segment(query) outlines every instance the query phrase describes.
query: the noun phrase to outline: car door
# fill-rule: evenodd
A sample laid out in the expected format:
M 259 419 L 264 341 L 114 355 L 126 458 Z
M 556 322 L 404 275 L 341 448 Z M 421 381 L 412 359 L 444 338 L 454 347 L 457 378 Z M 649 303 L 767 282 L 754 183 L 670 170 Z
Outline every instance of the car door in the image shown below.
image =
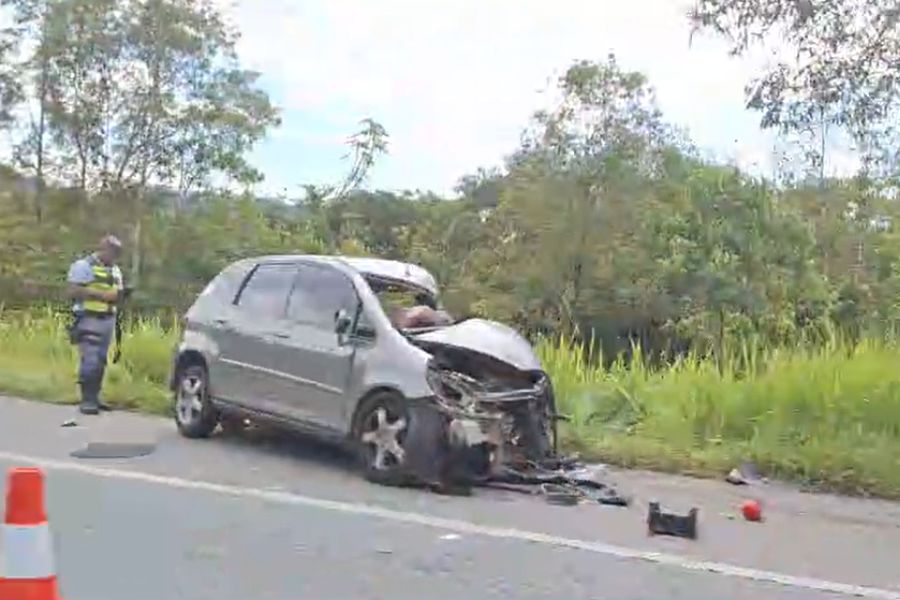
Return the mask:
M 258 265 L 251 273 L 239 292 L 233 307 L 217 338 L 223 341 L 220 345 L 221 384 L 217 384 L 217 394 L 223 399 L 260 411 L 277 414 L 280 406 L 278 399 L 290 390 L 290 384 L 276 368 L 279 361 L 280 344 L 288 325 L 286 318 L 287 301 L 298 267 L 294 262 L 266 262 Z
M 290 323 L 289 335 L 283 342 L 290 351 L 289 355 L 283 354 L 278 368 L 290 375 L 295 387 L 294 393 L 281 399 L 286 413 L 305 419 L 310 415 L 316 424 L 332 430 L 342 431 L 355 400 L 348 397 L 348 385 L 353 362 L 354 346 L 348 342 L 348 332 L 340 336 L 336 331 L 336 317 L 341 311 L 352 319 L 356 317 L 359 301 L 351 279 L 331 265 L 301 264 L 289 298 L 287 312 Z

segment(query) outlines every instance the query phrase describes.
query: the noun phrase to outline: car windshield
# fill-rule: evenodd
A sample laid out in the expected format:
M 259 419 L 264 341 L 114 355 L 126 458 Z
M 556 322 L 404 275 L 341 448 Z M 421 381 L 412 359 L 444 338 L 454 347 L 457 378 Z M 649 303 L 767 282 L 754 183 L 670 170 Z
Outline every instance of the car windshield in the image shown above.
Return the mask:
M 366 276 L 367 281 L 380 302 L 382 308 L 394 327 L 401 330 L 433 328 L 449 325 L 453 323 L 453 318 L 444 310 L 440 308 L 436 297 L 424 290 L 401 281 L 389 280 L 373 276 Z

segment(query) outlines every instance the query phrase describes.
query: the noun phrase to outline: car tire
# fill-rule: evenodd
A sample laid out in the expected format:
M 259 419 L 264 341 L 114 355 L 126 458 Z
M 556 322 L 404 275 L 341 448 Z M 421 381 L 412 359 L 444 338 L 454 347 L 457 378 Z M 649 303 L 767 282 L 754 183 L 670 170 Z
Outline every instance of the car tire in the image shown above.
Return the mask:
M 210 399 L 209 392 L 209 380 L 207 371 L 202 365 L 188 365 L 179 372 L 174 393 L 174 404 L 176 424 L 180 433 L 187 438 L 206 438 L 213 432 L 218 423 L 218 414 Z
M 410 483 L 410 477 L 406 470 L 404 441 L 409 422 L 409 413 L 405 400 L 396 394 L 388 392 L 378 392 L 364 400 L 359 407 L 353 429 L 353 440 L 359 463 L 364 476 L 370 482 L 392 486 L 402 486 Z M 402 456 L 397 456 L 398 450 Z

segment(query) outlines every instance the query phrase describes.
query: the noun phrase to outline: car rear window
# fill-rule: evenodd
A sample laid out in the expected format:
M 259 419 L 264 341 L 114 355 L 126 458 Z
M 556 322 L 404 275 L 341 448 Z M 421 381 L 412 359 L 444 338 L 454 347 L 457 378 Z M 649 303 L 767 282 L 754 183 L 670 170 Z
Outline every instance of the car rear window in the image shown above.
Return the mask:
M 240 293 L 237 304 L 243 311 L 251 313 L 256 316 L 274 318 L 284 318 L 288 298 L 297 270 L 297 265 L 281 263 L 259 264 Z

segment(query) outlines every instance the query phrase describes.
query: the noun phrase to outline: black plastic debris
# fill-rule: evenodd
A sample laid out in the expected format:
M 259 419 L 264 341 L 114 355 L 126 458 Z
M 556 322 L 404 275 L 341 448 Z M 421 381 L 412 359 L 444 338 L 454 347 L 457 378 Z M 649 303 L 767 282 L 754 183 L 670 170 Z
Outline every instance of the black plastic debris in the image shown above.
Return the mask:
M 548 503 L 561 506 L 573 506 L 577 504 L 583 495 L 578 490 L 571 487 L 555 484 L 545 483 L 541 485 L 541 491 Z
M 629 499 L 619 494 L 614 487 L 598 479 L 598 473 L 601 469 L 587 467 L 579 462 L 554 459 L 550 464 L 533 464 L 526 467 L 518 468 L 507 466 L 493 476 L 486 484 L 491 487 L 527 493 L 530 486 L 537 486 L 538 490 L 530 493 L 540 493 L 547 496 L 547 490 L 552 490 L 553 498 L 547 497 L 547 501 L 554 504 L 571 506 L 583 498 L 606 505 L 617 506 L 629 506 Z M 561 497 L 563 488 L 566 494 L 576 496 L 575 502 Z
M 69 455 L 76 458 L 91 459 L 124 459 L 135 458 L 151 454 L 156 449 L 154 444 L 105 443 L 102 442 L 91 442 L 84 448 L 73 452 Z
M 698 508 L 691 508 L 687 515 L 679 515 L 672 513 L 667 513 L 662 511 L 658 502 L 651 502 L 649 506 L 648 521 L 648 530 L 650 535 L 666 535 L 691 539 L 696 539 L 697 535 L 697 524 Z
M 627 507 L 630 502 L 629 498 L 621 495 L 611 488 L 608 488 L 597 495 L 596 499 L 600 504 L 612 506 Z

